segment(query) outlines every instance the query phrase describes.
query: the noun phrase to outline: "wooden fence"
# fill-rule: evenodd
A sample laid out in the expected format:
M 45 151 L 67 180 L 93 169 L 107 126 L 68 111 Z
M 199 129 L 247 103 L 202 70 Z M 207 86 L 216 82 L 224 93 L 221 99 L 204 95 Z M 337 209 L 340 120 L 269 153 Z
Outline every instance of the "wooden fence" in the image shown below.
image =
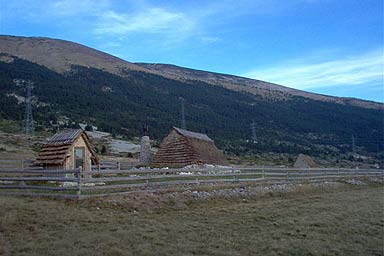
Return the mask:
M 123 170 L 113 169 L 93 170 L 89 172 L 82 172 L 78 170 L 58 170 L 26 169 L 0 170 L 0 194 L 9 195 L 43 196 L 80 199 L 98 196 L 144 191 L 154 191 L 172 189 L 183 190 L 202 185 L 218 186 L 233 183 L 245 184 L 250 183 L 260 183 L 264 184 L 298 182 L 318 182 L 330 180 L 347 179 L 357 177 L 384 176 L 384 169 L 338 169 L 334 168 L 322 169 L 265 168 L 249 168 L 195 169 L 137 169 Z
M 19 159 L 0 159 L 0 170 L 19 170 L 35 168 L 33 166 L 33 160 L 26 158 L 21 158 Z M 118 161 L 114 161 L 102 160 L 99 165 L 93 165 L 91 169 L 98 170 L 114 169 L 119 170 L 127 170 L 133 168 L 139 164 L 139 162 Z
M 0 170 L 17 170 L 30 169 L 32 165 L 33 161 L 34 160 L 19 158 L 21 159 L 0 159 Z
M 96 165 L 92 166 L 92 169 L 95 170 L 103 170 L 110 169 L 123 170 L 127 170 L 133 168 L 139 164 L 139 162 L 135 162 L 117 161 L 110 161 L 102 160 L 99 165 Z

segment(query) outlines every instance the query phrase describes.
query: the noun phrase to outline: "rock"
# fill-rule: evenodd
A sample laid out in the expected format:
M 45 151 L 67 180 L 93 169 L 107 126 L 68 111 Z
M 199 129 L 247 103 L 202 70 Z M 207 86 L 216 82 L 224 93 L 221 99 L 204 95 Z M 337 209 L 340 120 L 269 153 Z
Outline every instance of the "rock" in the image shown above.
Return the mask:
M 150 163 L 151 161 L 151 149 L 150 140 L 148 136 L 143 136 L 141 140 L 140 155 L 140 163 L 144 165 L 146 165 Z
M 381 179 L 377 177 L 371 177 L 367 180 L 369 180 L 369 182 L 383 184 L 384 182 L 384 180 L 382 176 Z
M 359 180 L 355 179 L 349 179 L 351 180 L 346 180 L 346 183 L 353 185 L 367 185 L 367 184 Z

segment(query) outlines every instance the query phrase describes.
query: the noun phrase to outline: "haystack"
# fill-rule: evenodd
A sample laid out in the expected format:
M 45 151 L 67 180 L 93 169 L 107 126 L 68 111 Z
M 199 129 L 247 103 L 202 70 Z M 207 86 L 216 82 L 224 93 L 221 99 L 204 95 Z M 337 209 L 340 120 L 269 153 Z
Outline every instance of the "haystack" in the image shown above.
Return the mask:
M 310 156 L 302 154 L 299 154 L 299 155 L 296 160 L 294 164 L 294 168 L 315 168 L 319 166 L 313 161 L 313 160 Z
M 164 139 L 158 151 L 154 157 L 152 164 L 156 166 L 180 167 L 195 164 L 227 164 L 224 154 L 215 146 L 214 141 L 204 134 L 189 131 L 175 127 L 173 127 L 168 135 Z

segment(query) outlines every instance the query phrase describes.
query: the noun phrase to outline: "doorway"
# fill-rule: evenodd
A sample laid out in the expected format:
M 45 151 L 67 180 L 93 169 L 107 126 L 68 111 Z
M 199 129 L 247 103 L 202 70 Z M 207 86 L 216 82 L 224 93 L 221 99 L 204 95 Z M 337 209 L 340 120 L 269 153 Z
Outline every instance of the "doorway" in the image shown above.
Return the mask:
M 75 159 L 74 164 L 74 168 L 77 169 L 81 167 L 83 171 L 84 169 L 85 171 L 85 165 L 84 167 L 85 161 L 84 162 L 85 154 L 85 148 L 83 147 L 75 147 L 74 151 Z

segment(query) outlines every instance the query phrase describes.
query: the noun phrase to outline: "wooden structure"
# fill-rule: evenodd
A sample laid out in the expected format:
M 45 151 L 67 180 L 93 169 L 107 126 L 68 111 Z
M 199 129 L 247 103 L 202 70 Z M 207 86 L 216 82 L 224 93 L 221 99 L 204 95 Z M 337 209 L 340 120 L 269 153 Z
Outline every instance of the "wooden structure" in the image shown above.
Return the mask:
M 294 168 L 314 168 L 319 167 L 313 160 L 310 156 L 302 154 L 299 154 L 299 155 L 296 160 L 294 164 Z
M 38 197 L 45 196 L 60 198 L 83 199 L 101 196 L 152 191 L 150 192 L 185 190 L 190 190 L 192 186 L 198 186 L 203 185 L 202 189 L 209 187 L 216 186 L 220 189 L 227 184 L 242 186 L 262 185 L 264 187 L 268 184 L 272 185 L 305 182 L 313 183 L 363 177 L 374 177 L 382 180 L 384 176 L 384 169 L 354 169 L 334 168 L 310 169 L 242 167 L 231 168 L 215 167 L 217 168 L 193 169 L 188 169 L 188 175 L 185 175 L 186 169 L 161 169 L 143 170 L 139 169 L 125 170 L 95 170 L 84 176 L 80 170 L 44 170 L 40 169 L 10 170 L 0 170 L 0 195 L 13 195 L 34 196 Z M 71 186 L 64 186 L 63 183 L 71 183 Z
M 168 135 L 164 139 L 158 151 L 154 157 L 152 165 L 155 166 L 180 167 L 193 164 L 227 164 L 226 160 L 222 152 L 218 150 L 213 141 L 207 135 L 189 131 L 174 127 L 173 127 Z
M 71 170 L 81 168 L 85 171 L 91 170 L 92 165 L 97 165 L 99 161 L 93 146 L 84 130 L 80 129 L 69 129 L 56 134 L 45 144 L 43 146 L 35 162 L 35 165 L 43 167 L 47 169 L 58 169 Z

